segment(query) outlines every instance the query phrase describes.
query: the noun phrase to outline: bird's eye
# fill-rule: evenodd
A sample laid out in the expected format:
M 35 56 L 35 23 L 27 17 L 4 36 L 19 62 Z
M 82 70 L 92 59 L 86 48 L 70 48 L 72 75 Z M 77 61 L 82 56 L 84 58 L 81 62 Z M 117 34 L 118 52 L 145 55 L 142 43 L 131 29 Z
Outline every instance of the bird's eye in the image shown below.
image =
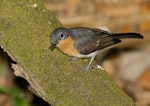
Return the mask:
M 67 36 L 63 33 L 60 34 L 60 39 L 65 39 L 66 37 Z
M 63 38 L 64 38 L 64 34 L 61 34 L 60 37 Z

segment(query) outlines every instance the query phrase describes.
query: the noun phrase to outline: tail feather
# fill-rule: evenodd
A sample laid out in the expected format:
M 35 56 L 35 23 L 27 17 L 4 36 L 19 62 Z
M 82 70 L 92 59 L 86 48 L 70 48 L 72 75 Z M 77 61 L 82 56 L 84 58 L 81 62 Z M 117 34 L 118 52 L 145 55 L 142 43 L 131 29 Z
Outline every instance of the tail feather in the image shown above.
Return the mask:
M 137 33 L 119 33 L 115 34 L 112 34 L 112 38 L 115 39 L 123 39 L 130 38 L 143 39 L 143 36 L 141 34 Z

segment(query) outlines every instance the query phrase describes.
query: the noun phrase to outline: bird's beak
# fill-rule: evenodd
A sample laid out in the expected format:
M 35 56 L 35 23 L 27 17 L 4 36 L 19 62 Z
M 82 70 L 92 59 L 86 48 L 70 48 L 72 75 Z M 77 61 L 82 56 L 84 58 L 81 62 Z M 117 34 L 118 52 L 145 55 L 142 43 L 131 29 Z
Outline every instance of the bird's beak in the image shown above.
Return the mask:
M 52 51 L 56 48 L 56 44 L 52 43 L 51 44 L 50 48 Z

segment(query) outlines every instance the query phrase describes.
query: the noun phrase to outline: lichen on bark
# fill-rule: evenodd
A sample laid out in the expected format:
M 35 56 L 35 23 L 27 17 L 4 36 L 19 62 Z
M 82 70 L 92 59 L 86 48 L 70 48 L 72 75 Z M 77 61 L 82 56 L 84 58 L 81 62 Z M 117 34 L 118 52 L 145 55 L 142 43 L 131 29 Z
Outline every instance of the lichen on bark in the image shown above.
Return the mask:
M 83 72 L 82 69 L 87 63 L 82 60 L 78 60 L 74 62 L 69 62 L 69 57 L 64 55 L 57 50 L 52 53 L 49 49 L 50 44 L 49 41 L 49 36 L 51 32 L 57 27 L 61 26 L 60 22 L 55 18 L 53 16 L 43 5 L 40 1 L 36 0 L 0 0 L 0 45 L 16 63 L 11 65 L 14 70 L 16 75 L 20 76 L 24 78 L 29 82 L 30 86 L 30 90 L 42 98 L 46 101 L 53 105 L 72 106 L 70 105 L 85 106 L 109 106 L 107 105 L 116 106 L 131 106 L 135 104 L 114 82 L 107 74 L 104 70 L 100 70 L 95 68 L 87 72 Z

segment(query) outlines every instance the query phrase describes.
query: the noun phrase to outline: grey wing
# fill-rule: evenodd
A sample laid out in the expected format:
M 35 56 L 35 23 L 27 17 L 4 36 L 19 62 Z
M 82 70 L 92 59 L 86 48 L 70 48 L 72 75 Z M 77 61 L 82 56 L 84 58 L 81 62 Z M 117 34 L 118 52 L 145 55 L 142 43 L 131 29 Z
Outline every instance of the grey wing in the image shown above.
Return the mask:
M 73 28 L 74 35 L 77 35 L 75 36 L 74 37 L 75 41 L 76 39 L 75 46 L 76 48 L 80 53 L 85 55 L 90 53 L 94 51 L 97 51 L 103 49 L 107 47 L 115 44 L 120 42 L 122 41 L 118 39 L 114 39 L 112 36 L 112 34 L 106 31 L 100 29 L 92 28 L 75 28 L 74 30 Z M 77 31 L 78 33 L 75 32 Z
M 94 33 L 95 37 L 95 38 L 99 39 L 99 45 L 96 49 L 96 50 L 100 50 L 112 45 L 122 42 L 121 41 L 120 39 L 114 39 L 112 35 L 113 35 L 113 34 L 107 31 L 99 29 L 94 28 L 92 29 L 95 34 Z
M 97 39 L 98 40 L 86 38 L 81 38 L 83 39 L 78 39 L 75 43 L 75 47 L 79 52 L 80 53 L 84 55 L 86 55 L 96 50 L 99 45 L 99 40 Z
M 72 35 L 71 33 L 70 36 L 75 40 L 75 44 L 74 45 L 77 50 L 82 54 L 85 55 L 91 53 L 91 52 L 96 50 L 96 49 L 99 45 L 99 39 L 95 39 L 95 33 L 89 28 L 81 27 L 77 27 L 79 28 L 71 28 Z

